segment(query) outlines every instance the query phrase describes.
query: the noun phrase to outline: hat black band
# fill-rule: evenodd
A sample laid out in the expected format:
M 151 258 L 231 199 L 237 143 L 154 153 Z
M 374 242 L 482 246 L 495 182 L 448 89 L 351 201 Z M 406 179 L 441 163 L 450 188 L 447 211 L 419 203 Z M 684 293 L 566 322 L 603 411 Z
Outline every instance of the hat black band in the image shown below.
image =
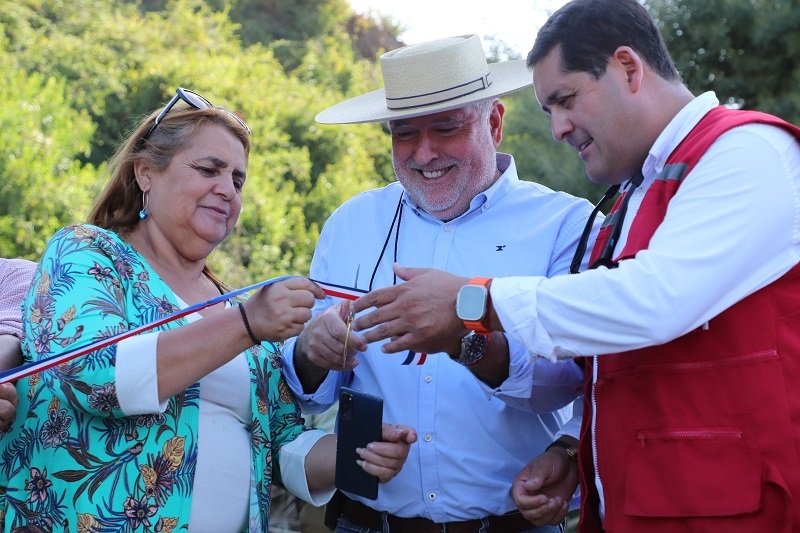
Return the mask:
M 487 74 L 477 79 L 457 86 L 442 90 L 424 94 L 398 98 L 392 98 L 386 97 L 386 104 L 388 109 L 393 111 L 398 110 L 410 109 L 438 104 L 452 100 L 487 89 L 491 84 L 489 77 L 491 73 Z

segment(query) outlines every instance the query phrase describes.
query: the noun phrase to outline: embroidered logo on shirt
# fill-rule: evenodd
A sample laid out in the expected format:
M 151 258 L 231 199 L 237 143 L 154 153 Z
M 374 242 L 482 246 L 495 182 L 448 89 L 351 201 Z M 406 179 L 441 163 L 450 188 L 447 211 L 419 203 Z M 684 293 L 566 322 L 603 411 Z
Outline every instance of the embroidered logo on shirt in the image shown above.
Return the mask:
M 496 245 L 496 251 L 503 251 L 506 246 L 507 245 Z

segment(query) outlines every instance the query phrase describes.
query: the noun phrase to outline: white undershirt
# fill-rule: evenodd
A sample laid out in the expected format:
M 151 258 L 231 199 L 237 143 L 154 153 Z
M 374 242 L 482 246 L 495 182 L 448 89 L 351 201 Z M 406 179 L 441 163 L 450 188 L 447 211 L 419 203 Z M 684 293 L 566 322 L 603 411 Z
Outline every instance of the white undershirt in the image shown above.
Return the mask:
M 244 355 L 240 355 L 200 380 L 200 411 L 198 437 L 198 453 L 190 517 L 190 533 L 217 533 L 242 531 L 247 521 L 251 473 L 251 437 L 247 426 L 250 420 L 250 389 L 248 365 Z

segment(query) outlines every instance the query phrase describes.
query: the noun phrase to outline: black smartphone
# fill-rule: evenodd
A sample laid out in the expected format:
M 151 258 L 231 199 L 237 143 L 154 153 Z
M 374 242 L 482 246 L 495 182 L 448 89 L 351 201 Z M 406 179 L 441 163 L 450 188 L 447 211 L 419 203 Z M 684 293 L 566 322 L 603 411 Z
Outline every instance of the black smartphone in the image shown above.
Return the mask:
M 340 391 L 337 419 L 337 436 L 335 484 L 338 489 L 373 500 L 377 498 L 379 479 L 363 470 L 356 462 L 361 458 L 356 452 L 356 448 L 363 448 L 371 442 L 380 441 L 382 436 L 382 419 L 383 401 L 380 397 L 344 387 Z

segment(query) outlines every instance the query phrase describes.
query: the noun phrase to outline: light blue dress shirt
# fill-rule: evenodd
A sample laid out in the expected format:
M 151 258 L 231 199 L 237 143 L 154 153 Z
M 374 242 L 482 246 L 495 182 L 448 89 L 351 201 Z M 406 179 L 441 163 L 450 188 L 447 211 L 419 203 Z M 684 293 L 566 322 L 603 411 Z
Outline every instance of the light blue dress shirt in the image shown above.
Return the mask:
M 511 482 L 526 463 L 543 451 L 571 414 L 571 402 L 577 397 L 583 377 L 574 361 L 551 362 L 530 358 L 521 346 L 510 340 L 511 378 L 497 390 L 487 389 L 467 369 L 449 359 L 448 354 L 381 353 L 379 343 L 373 343 L 366 353 L 359 354 L 360 364 L 353 372 L 330 372 L 314 395 L 303 394 L 292 360 L 295 338 L 283 346 L 285 378 L 307 414 L 323 411 L 337 400 L 340 387 L 349 386 L 384 398 L 384 422 L 406 424 L 416 428 L 419 438 L 399 475 L 380 487 L 377 501 L 359 499 L 368 506 L 403 517 L 424 517 L 439 523 L 503 514 L 516 508 L 510 494 Z M 396 261 L 408 267 L 432 267 L 463 276 L 558 275 L 567 273 L 578 241 L 592 207 L 589 202 L 518 178 L 512 156 L 498 153 L 497 164 L 503 175 L 487 190 L 474 198 L 467 213 L 446 223 L 419 209 L 397 182 L 350 198 L 330 216 L 321 233 L 311 265 L 311 278 L 351 287 L 358 268 L 360 289 L 385 287 L 394 283 L 392 264 Z M 330 298 L 317 304 L 315 313 L 337 302 Z M 494 397 L 501 391 L 507 401 Z

